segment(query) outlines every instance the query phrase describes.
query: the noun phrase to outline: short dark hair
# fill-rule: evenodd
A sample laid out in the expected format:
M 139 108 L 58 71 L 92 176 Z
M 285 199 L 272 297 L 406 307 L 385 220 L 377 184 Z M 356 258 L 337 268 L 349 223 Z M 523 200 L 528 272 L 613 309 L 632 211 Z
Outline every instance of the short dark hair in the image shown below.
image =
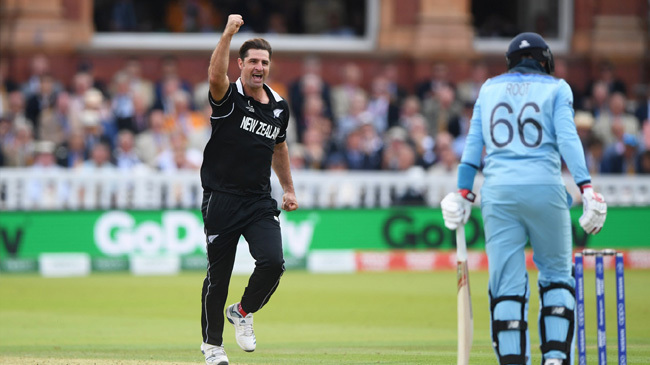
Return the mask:
M 251 49 L 267 50 L 269 54 L 269 59 L 272 54 L 272 50 L 271 46 L 268 41 L 262 38 L 254 38 L 248 40 L 244 42 L 240 48 L 239 52 L 239 56 L 243 61 L 248 55 L 248 51 Z

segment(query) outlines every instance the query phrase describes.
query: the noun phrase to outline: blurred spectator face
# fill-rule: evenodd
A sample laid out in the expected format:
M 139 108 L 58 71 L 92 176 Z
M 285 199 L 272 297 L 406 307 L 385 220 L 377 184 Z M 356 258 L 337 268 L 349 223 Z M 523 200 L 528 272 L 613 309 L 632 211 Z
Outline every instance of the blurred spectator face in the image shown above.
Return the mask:
M 372 84 L 372 92 L 374 97 L 379 98 L 390 98 L 389 83 L 385 77 L 381 76 L 374 77 Z
M 606 102 L 609 94 L 608 87 L 605 83 L 599 82 L 594 85 L 594 87 L 592 92 L 593 94 L 593 99 L 596 105 L 604 105 Z
M 35 160 L 35 164 L 39 165 L 40 166 L 47 167 L 54 166 L 56 161 L 54 154 L 50 151 L 46 152 L 42 152 L 38 153 Z
M 40 80 L 40 94 L 43 95 L 49 95 L 53 93 L 54 91 L 54 80 L 51 76 L 47 75 L 43 75 Z
M 409 134 L 412 136 L 421 136 L 428 135 L 428 129 L 426 124 L 426 120 L 421 116 L 411 118 L 411 122 L 409 126 Z
M 15 126 L 15 139 L 17 144 L 20 145 L 24 145 L 30 142 L 33 138 L 32 130 L 30 126 L 22 124 Z
M 403 102 L 401 111 L 403 116 L 412 116 L 420 112 L 420 102 L 418 97 L 416 96 L 409 96 Z
M 316 57 L 307 57 L 303 62 L 303 74 L 311 74 L 320 75 L 321 73 L 321 64 L 320 60 Z
M 141 70 L 142 70 L 140 61 L 136 59 L 131 59 L 129 60 L 128 60 L 125 66 L 125 71 L 129 76 L 132 79 L 136 79 L 140 78 L 141 74 Z
M 436 97 L 443 108 L 449 108 L 452 104 L 454 102 L 455 96 L 454 90 L 449 86 L 447 85 L 443 85 L 445 86 L 440 87 L 436 94 Z
M 446 132 L 440 132 L 436 137 L 436 141 L 435 145 L 436 153 L 439 153 L 445 149 L 449 148 L 450 149 L 452 145 L 453 141 L 453 136 L 450 134 Z
M 350 115 L 357 115 L 361 113 L 367 109 L 367 98 L 364 92 L 359 92 L 354 94 L 350 103 Z
M 161 66 L 162 70 L 163 77 L 167 77 L 176 76 L 177 74 L 177 63 L 175 59 L 169 57 L 164 59 Z
M 134 146 L 134 137 L 132 132 L 125 130 L 124 130 L 119 133 L 118 138 L 118 145 L 121 150 L 127 152 L 132 151 Z
M 115 76 L 114 83 L 115 81 L 115 93 L 119 95 L 125 95 L 129 94 L 130 90 L 130 82 L 129 77 L 126 73 L 122 72 L 118 72 Z
M 93 81 L 91 75 L 85 72 L 80 72 L 74 75 L 73 82 L 73 90 L 76 95 L 84 95 L 86 91 L 90 89 L 93 85 Z
M 379 137 L 377 132 L 373 124 L 371 123 L 364 123 L 359 127 L 360 133 L 363 139 L 368 141 L 373 140 Z
M 182 149 L 184 152 L 186 149 L 186 143 L 187 143 L 185 135 L 181 133 L 173 133 L 170 138 L 170 143 L 173 151 Z
M 321 134 L 325 138 L 329 138 L 332 134 L 332 123 L 330 119 L 326 118 L 322 117 L 324 118 L 319 118 L 317 126 L 316 126 L 319 130 Z
M 163 94 L 168 97 L 174 95 L 179 89 L 180 91 L 180 80 L 176 77 L 169 77 L 164 81 L 163 86 Z
M 165 117 L 163 111 L 158 109 L 156 109 L 150 112 L 149 121 L 150 129 L 155 132 L 159 132 L 163 131 L 165 123 Z
M 304 145 L 307 146 L 315 146 L 313 145 L 321 146 L 324 140 L 322 135 L 320 131 L 316 128 L 307 128 L 304 133 L 303 136 Z
M 359 66 L 354 63 L 347 63 L 344 68 L 343 73 L 343 79 L 344 83 L 353 86 L 357 86 L 361 83 L 362 79 L 362 72 Z
M 389 143 L 389 147 L 384 150 L 384 167 L 391 170 L 397 170 L 402 171 L 412 167 L 415 162 L 415 152 L 412 147 L 401 138 L 392 138 Z
M 346 139 L 346 149 L 349 151 L 360 151 L 362 142 L 360 131 L 356 130 L 349 133 Z
M 190 96 L 186 91 L 182 90 L 177 90 L 173 95 L 174 107 L 175 113 L 179 114 L 187 112 L 190 110 Z
M 307 116 L 318 116 L 322 115 L 324 108 L 324 103 L 320 95 L 321 94 L 313 94 L 308 96 L 305 100 L 304 113 Z
M 177 167 L 177 168 L 182 169 L 186 168 L 186 154 L 185 149 L 181 148 L 174 148 L 173 151 L 173 156 L 174 162 Z
M 83 130 L 86 135 L 93 135 L 97 136 L 101 133 L 100 116 L 98 112 L 93 110 L 85 110 L 80 114 L 80 119 L 83 126 Z
M 618 141 L 621 141 L 623 137 L 625 131 L 624 129 L 624 125 L 619 121 L 614 121 L 611 126 L 611 130 L 613 135 L 615 136 Z
M 448 148 L 443 148 L 440 152 L 439 156 L 440 158 L 440 162 L 444 164 L 444 165 L 448 167 L 452 167 L 457 163 L 457 159 L 455 154 L 451 148 L 447 147 Z
M 305 167 L 304 147 L 300 144 L 296 143 L 291 145 L 291 147 L 289 150 L 290 158 L 290 162 L 291 168 L 300 169 L 306 168 Z
M 617 92 L 611 95 L 609 105 L 610 112 L 614 115 L 619 115 L 624 114 L 625 110 L 625 102 L 626 104 L 625 98 L 622 94 Z
M 56 101 L 56 109 L 60 111 L 62 113 L 66 113 L 69 111 L 70 105 L 70 97 L 69 93 L 68 93 L 64 91 L 58 93 Z
M 49 62 L 45 55 L 39 54 L 40 55 L 35 55 L 32 61 L 31 65 L 32 75 L 34 75 L 38 76 L 46 74 L 49 70 Z
M 134 109 L 134 113 L 137 115 L 141 115 L 146 114 L 148 107 L 146 99 L 142 94 L 138 93 L 134 93 L 132 97 L 132 100 Z
M 292 155 L 290 159 L 290 165 L 292 170 L 295 169 L 304 169 L 305 167 L 305 161 L 304 156 L 300 155 Z
M 316 94 L 320 95 L 323 86 L 322 80 L 318 75 L 314 74 L 308 74 L 303 77 L 303 81 L 302 86 L 303 94 L 307 95 L 311 95 Z
M 399 74 L 397 66 L 391 63 L 384 65 L 382 74 L 385 77 L 391 82 L 397 82 L 399 79 Z
M 94 163 L 98 166 L 102 165 L 109 161 L 110 155 L 110 151 L 107 145 L 101 143 L 97 143 L 93 148 L 91 154 L 91 158 Z
M 23 94 L 19 91 L 14 91 L 9 94 L 8 103 L 9 104 L 8 109 L 10 113 L 14 115 L 23 113 L 25 109 L 25 99 Z
M 73 151 L 83 151 L 85 147 L 85 145 L 84 136 L 82 132 L 78 131 L 73 131 L 70 136 L 68 140 L 68 148 Z

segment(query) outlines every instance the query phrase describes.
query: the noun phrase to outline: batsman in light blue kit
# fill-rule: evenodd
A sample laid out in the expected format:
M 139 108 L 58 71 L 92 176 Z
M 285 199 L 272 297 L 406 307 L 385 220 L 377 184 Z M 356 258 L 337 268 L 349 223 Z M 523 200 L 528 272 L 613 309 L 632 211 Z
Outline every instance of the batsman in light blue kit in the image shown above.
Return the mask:
M 572 242 L 569 209 L 571 202 L 561 175 L 562 158 L 582 193 L 583 211 L 580 224 L 588 234 L 597 234 L 602 227 L 606 216 L 606 203 L 601 195 L 594 192 L 575 124 L 571 89 L 564 80 L 553 77 L 553 56 L 544 39 L 536 33 L 521 33 L 512 40 L 506 54 L 508 72 L 487 80 L 482 87 L 475 105 L 466 144 L 458 171 L 458 192 L 448 194 L 441 203 L 445 225 L 452 230 L 467 222 L 475 196 L 472 192 L 476 173 L 481 167 L 485 178 L 481 191 L 481 205 L 489 264 L 489 288 L 492 342 L 499 364 L 531 364 L 528 324 L 528 301 L 530 293 L 524 248 L 529 240 L 533 250 L 533 259 L 539 271 L 538 287 L 540 299 L 539 325 L 543 365 L 573 365 L 575 310 L 575 282 L 572 276 Z

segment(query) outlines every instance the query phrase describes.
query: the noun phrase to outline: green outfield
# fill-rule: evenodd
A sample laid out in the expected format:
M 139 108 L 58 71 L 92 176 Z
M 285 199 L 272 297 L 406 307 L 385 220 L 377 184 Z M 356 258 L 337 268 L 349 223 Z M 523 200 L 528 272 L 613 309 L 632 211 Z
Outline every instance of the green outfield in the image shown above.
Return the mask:
M 279 289 L 266 308 L 254 316 L 258 346 L 254 353 L 245 353 L 235 344 L 232 327 L 227 322 L 224 335 L 226 349 L 232 364 L 455 364 L 456 338 L 456 274 L 452 271 L 420 273 L 393 272 L 338 275 L 317 275 L 299 271 L 287 271 Z M 136 277 L 129 274 L 97 274 L 84 278 L 45 279 L 35 275 L 0 275 L 0 364 L 199 364 L 204 361 L 200 352 L 200 291 L 203 275 L 197 272 L 168 277 Z M 644 288 L 650 278 L 650 271 L 627 271 L 626 275 L 629 364 L 650 363 L 650 296 Z M 471 364 L 494 364 L 495 360 L 490 343 L 486 272 L 471 272 L 470 277 L 474 310 L 475 332 Z M 595 336 L 594 280 L 592 271 L 586 274 L 588 353 L 593 363 L 596 355 Z M 608 356 L 611 363 L 616 363 L 616 333 L 614 307 L 614 275 L 611 271 L 607 273 L 608 307 Z M 537 294 L 533 291 L 530 320 L 534 365 L 540 361 L 537 345 Z M 246 277 L 236 275 L 232 281 L 229 302 L 236 302 L 246 284 Z

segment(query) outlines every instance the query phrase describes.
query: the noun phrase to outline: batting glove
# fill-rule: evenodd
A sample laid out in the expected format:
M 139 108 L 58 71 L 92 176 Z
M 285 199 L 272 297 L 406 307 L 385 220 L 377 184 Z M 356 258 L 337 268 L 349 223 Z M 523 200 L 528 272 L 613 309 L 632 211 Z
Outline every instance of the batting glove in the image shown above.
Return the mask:
M 462 189 L 457 192 L 450 193 L 445 196 L 441 202 L 441 207 L 445 226 L 451 230 L 457 229 L 460 225 L 464 225 L 468 221 L 471 211 L 471 207 L 476 195 L 467 189 Z
M 584 185 L 580 187 L 582 193 L 583 203 L 583 213 L 579 220 L 579 223 L 586 233 L 591 234 L 595 234 L 599 233 L 603 226 L 607 212 L 607 207 L 604 198 L 601 194 L 594 192 L 591 185 Z

